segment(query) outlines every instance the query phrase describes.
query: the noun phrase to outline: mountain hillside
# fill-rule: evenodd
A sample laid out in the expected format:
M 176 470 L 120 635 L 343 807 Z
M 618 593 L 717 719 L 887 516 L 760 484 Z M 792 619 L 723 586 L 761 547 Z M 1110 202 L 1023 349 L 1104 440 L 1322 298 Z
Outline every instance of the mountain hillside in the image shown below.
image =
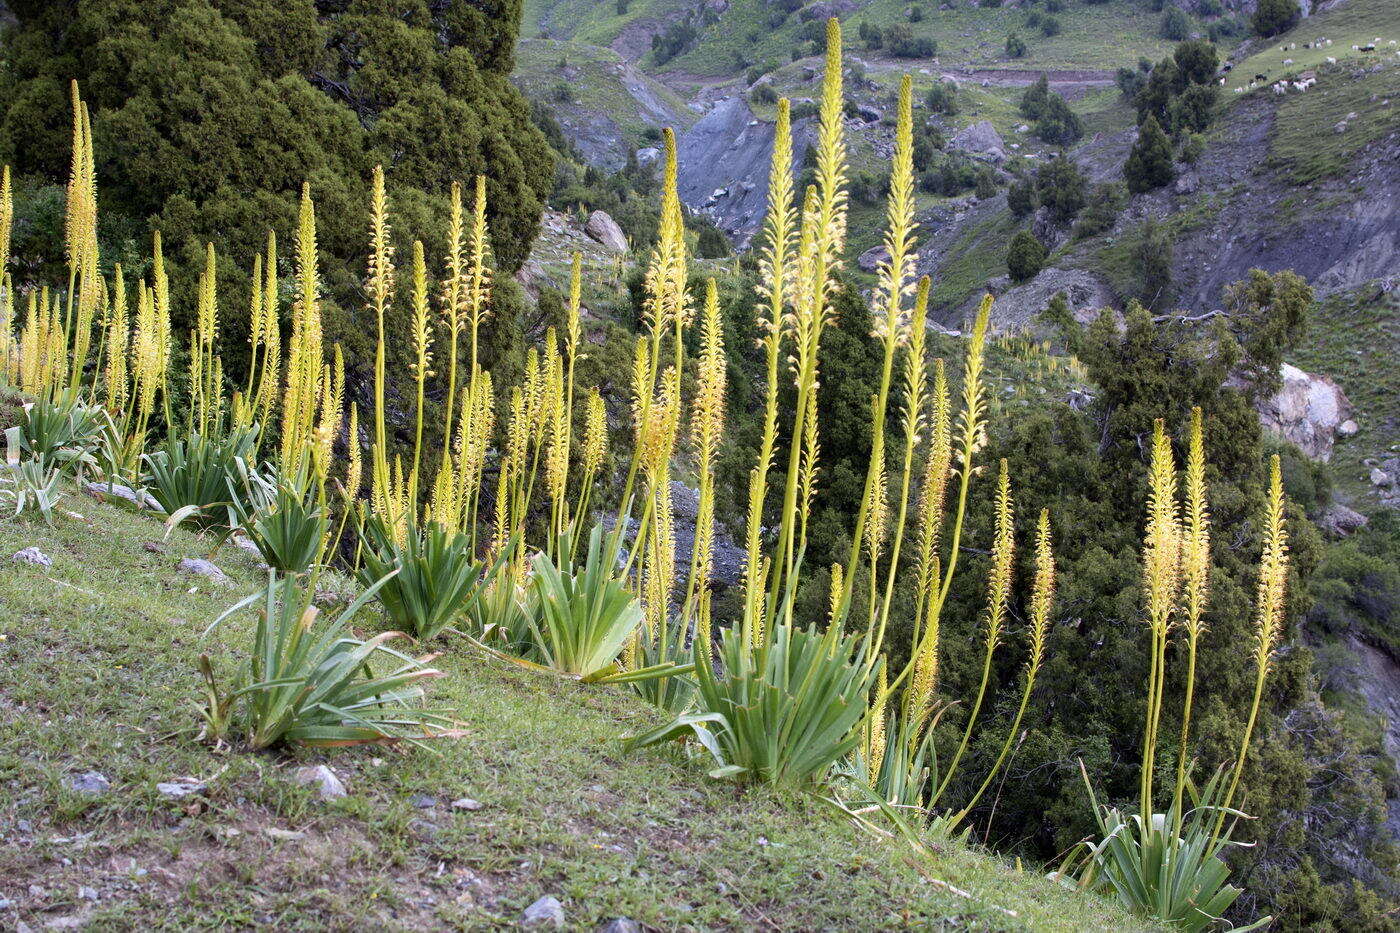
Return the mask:
M 424 753 L 396 746 L 361 756 L 309 751 L 263 756 L 231 754 L 194 742 L 197 722 L 190 705 L 200 653 L 212 654 L 221 679 L 250 640 L 251 613 L 206 634 L 209 623 L 266 579 L 243 550 L 177 529 L 165 539 L 158 518 L 95 500 L 68 484 L 62 505 L 70 512 L 51 528 L 37 518 L 0 523 L 0 776 L 7 790 L 1 809 L 0 915 L 11 929 L 244 927 L 418 929 L 512 927 L 537 899 L 555 897 L 570 929 L 666 927 L 680 920 L 700 928 L 895 927 L 911 924 L 985 929 L 1124 930 L 1140 928 L 1111 904 L 1084 898 L 958 843 L 947 845 L 931 860 L 910 858 L 906 844 L 872 837 L 812 798 L 787 799 L 691 780 L 690 765 L 677 756 L 621 753 L 618 724 L 637 730 L 650 726 L 656 711 L 618 687 L 586 686 L 476 652 L 453 652 L 438 659 L 433 702 L 456 709 L 464 732 Z M 215 580 L 179 569 L 184 559 L 210 557 L 226 576 Z M 323 580 L 323 604 L 333 609 L 354 584 L 334 577 Z M 339 790 L 302 779 L 326 765 Z M 52 563 L 40 565 L 10 559 L 26 548 Z

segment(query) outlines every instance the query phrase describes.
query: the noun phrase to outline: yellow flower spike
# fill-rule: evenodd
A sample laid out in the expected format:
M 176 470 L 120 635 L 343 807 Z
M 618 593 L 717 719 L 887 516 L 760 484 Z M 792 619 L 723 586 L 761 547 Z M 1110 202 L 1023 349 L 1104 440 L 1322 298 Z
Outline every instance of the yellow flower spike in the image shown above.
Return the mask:
M 276 234 L 269 229 L 262 281 L 254 281 L 254 288 L 262 291 L 261 307 L 263 328 L 261 337 L 264 353 L 257 393 L 257 417 L 264 423 L 270 423 L 277 403 L 278 390 L 281 385 L 282 365 L 281 332 L 278 296 L 277 255 Z
M 1226 814 L 1232 803 L 1243 769 L 1261 703 L 1264 685 L 1273 667 L 1275 655 L 1283 633 L 1289 560 L 1288 536 L 1285 524 L 1285 500 L 1282 486 L 1280 458 L 1274 454 L 1270 461 L 1270 478 L 1263 524 L 1263 546 L 1256 589 L 1255 624 L 1255 686 L 1251 708 L 1237 754 L 1231 782 L 1216 819 L 1212 839 L 1212 846 L 1220 835 Z
M 695 396 L 692 403 L 691 436 L 696 455 L 698 482 L 698 512 L 686 602 L 698 599 L 697 614 L 709 600 L 709 580 L 713 559 L 714 521 L 714 470 L 724 426 L 727 367 L 716 285 L 714 279 L 708 279 L 701 324 L 701 344 Z
M 1157 419 L 1154 424 L 1149 470 L 1149 493 L 1146 530 L 1142 556 L 1144 605 L 1152 641 L 1142 765 L 1140 779 L 1140 801 L 1142 818 L 1149 821 L 1154 813 L 1152 788 L 1157 738 L 1165 680 L 1166 648 L 1181 581 L 1181 533 L 1177 497 L 1178 485 L 1170 438 L 1166 434 L 1163 419 Z
M 315 215 L 309 184 L 303 183 L 297 238 L 297 294 L 292 313 L 293 326 L 288 355 L 288 368 L 283 410 L 282 462 L 284 472 L 295 473 L 303 462 L 315 421 L 317 402 L 321 394 L 320 380 L 324 362 L 319 297 L 318 251 Z
M 875 689 L 875 696 L 867 723 L 868 738 L 867 745 L 867 781 L 874 786 L 882 769 L 886 751 L 886 711 L 888 687 L 886 669 L 881 665 Z
M 957 750 L 929 804 L 931 808 L 947 788 L 965 751 L 984 699 L 994 652 L 1000 642 L 1005 622 L 1014 565 L 1014 514 L 1010 488 L 1007 460 L 1001 459 L 999 466 L 995 507 L 995 529 L 992 547 L 991 567 L 988 574 L 985 619 L 983 670 L 979 687 Z
M 1025 670 L 1025 681 L 1019 705 L 997 758 L 978 789 L 960 811 L 950 818 L 949 828 L 957 825 L 968 815 L 999 773 L 1018 733 L 1040 667 L 1044 657 L 1053 604 L 1056 572 L 1053 553 L 1048 510 L 1041 510 L 1036 533 L 1035 569 L 1030 606 L 1029 654 Z
M 1204 613 L 1209 595 L 1210 551 L 1210 518 L 1207 497 L 1202 409 L 1198 406 L 1192 409 L 1185 481 L 1186 505 L 1181 541 L 1181 575 L 1184 598 L 1184 618 L 1182 623 L 1188 639 L 1186 687 L 1178 752 L 1176 787 L 1174 797 L 1178 828 L 1183 815 L 1182 807 L 1185 784 L 1197 657 L 1200 638 L 1206 628 Z
M 415 357 L 412 373 L 416 384 L 415 437 L 411 471 L 409 475 L 409 492 L 413 513 L 417 513 L 419 480 L 422 449 L 426 381 L 430 375 L 432 337 L 430 324 L 426 267 L 423 244 L 418 239 L 413 242 L 412 271 L 412 335 Z
M 127 289 L 121 263 L 114 265 L 113 297 L 108 319 L 106 385 L 106 403 L 109 411 L 115 413 L 124 412 L 127 408 L 129 384 L 128 361 L 130 334 L 128 318 Z M 8 337 L 8 325 L 4 336 Z
M 492 276 L 489 238 L 486 217 L 486 176 L 478 175 L 475 180 L 475 198 L 472 222 L 468 243 L 469 262 L 463 297 L 471 332 L 471 372 L 474 376 L 478 371 L 478 343 L 480 326 L 488 314 Z
M 763 595 L 762 556 L 760 550 L 763 512 L 777 431 L 778 378 L 791 274 L 791 254 L 794 247 L 795 209 L 793 205 L 792 150 L 789 101 L 785 98 L 779 100 L 774 143 L 770 167 L 767 212 L 760 251 L 758 296 L 763 299 L 758 308 L 759 345 L 764 351 L 766 374 L 763 430 L 757 460 L 750 475 L 746 533 L 746 552 L 743 587 L 746 619 L 753 616 Z
M 344 487 L 344 497 L 348 508 L 358 497 L 363 479 L 363 458 L 359 435 L 358 405 L 352 401 L 350 408 L 347 436 L 348 459 Z
M 375 415 L 372 454 L 372 494 L 376 509 L 391 516 L 392 481 L 387 460 L 387 434 L 385 424 L 386 349 L 385 318 L 392 304 L 395 282 L 394 253 L 382 165 L 376 165 L 372 177 L 370 207 L 370 245 L 367 286 L 370 308 L 375 314 L 377 330 L 375 361 Z
M 465 234 L 460 183 L 454 180 L 450 187 L 447 250 L 442 286 L 441 313 L 449 332 L 447 356 L 448 366 L 448 387 L 444 405 L 445 412 L 442 444 L 445 471 L 451 446 L 452 414 L 456 409 L 457 367 L 458 345 L 465 304 L 466 269 L 464 251 Z

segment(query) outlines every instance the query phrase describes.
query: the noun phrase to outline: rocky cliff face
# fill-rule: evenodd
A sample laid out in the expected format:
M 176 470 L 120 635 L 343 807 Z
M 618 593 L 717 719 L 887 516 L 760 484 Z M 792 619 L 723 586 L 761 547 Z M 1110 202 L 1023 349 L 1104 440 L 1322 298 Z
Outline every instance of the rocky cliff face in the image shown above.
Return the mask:
M 678 140 L 678 189 L 682 201 L 693 210 L 706 214 L 740 246 L 744 246 L 762 224 L 766 208 L 769 170 L 775 135 L 775 124 L 756 119 L 743 96 L 734 96 L 720 100 Z M 793 127 L 795 170 L 810 141 L 810 119 L 797 120 Z
M 1326 462 L 1330 460 L 1334 441 L 1339 432 L 1352 416 L 1352 405 L 1343 391 L 1329 376 L 1309 374 L 1287 363 L 1281 367 L 1282 387 L 1275 395 L 1258 403 L 1261 422 L 1265 428 L 1293 443 L 1311 458 Z

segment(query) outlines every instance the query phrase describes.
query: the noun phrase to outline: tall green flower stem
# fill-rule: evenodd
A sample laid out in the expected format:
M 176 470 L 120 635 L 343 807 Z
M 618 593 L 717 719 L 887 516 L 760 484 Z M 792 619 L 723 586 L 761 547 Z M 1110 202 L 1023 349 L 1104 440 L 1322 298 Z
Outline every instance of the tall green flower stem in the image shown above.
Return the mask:
M 1212 830 L 1212 844 L 1220 838 L 1226 814 L 1232 804 L 1244 767 L 1250 741 L 1256 724 L 1266 680 L 1272 668 L 1275 655 L 1282 635 L 1288 571 L 1288 539 L 1284 521 L 1284 503 L 1279 455 L 1274 455 L 1271 460 L 1269 489 L 1264 532 L 1264 543 L 1256 592 L 1256 640 L 1255 649 L 1256 675 L 1251 708 L 1241 740 L 1230 783 Z

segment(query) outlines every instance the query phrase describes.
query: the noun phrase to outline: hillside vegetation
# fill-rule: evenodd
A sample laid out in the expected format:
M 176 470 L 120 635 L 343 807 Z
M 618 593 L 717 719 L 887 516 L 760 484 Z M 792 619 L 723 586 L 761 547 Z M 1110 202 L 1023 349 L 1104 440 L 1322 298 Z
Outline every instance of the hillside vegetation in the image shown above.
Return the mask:
M 160 518 L 97 502 L 68 484 L 63 514 L 51 528 L 36 518 L 0 523 L 0 693 L 6 713 L 0 725 L 0 779 L 8 789 L 0 815 L 8 854 L 0 871 L 1 918 L 38 927 L 54 921 L 176 930 L 230 924 L 302 929 L 333 927 L 509 927 L 539 896 L 557 896 L 572 928 L 590 929 L 620 916 L 648 925 L 744 928 L 954 926 L 979 929 L 1124 930 L 1139 926 L 1111 905 L 1070 891 L 959 843 L 941 844 L 932 858 L 916 858 L 903 841 L 877 838 L 812 798 L 761 791 L 744 794 L 699 779 L 701 769 L 677 755 L 623 755 L 617 734 L 649 726 L 655 711 L 618 687 L 586 686 L 459 646 L 438 659 L 433 703 L 453 708 L 464 735 L 423 750 L 401 745 L 352 755 L 307 751 L 249 756 L 208 749 L 197 742 L 198 656 L 208 652 L 224 677 L 250 642 L 250 616 L 242 615 L 205 636 L 209 622 L 261 583 L 256 560 L 229 544 L 211 556 L 231 580 L 221 584 L 175 570 L 182 557 L 209 557 L 216 541 L 178 529 L 164 540 Z M 325 763 L 344 781 L 348 796 L 328 802 L 295 781 L 296 770 Z M 74 777 L 94 771 L 106 777 L 111 789 L 90 796 L 69 787 Z M 53 559 L 51 568 L 14 563 L 9 555 L 32 546 Z M 170 798 L 156 786 L 189 776 L 199 783 L 189 796 Z M 330 600 L 352 591 L 349 581 L 331 576 L 322 582 Z M 354 627 L 363 634 L 385 627 L 377 612 L 366 611 Z M 452 806 L 465 797 L 480 802 L 479 810 Z

